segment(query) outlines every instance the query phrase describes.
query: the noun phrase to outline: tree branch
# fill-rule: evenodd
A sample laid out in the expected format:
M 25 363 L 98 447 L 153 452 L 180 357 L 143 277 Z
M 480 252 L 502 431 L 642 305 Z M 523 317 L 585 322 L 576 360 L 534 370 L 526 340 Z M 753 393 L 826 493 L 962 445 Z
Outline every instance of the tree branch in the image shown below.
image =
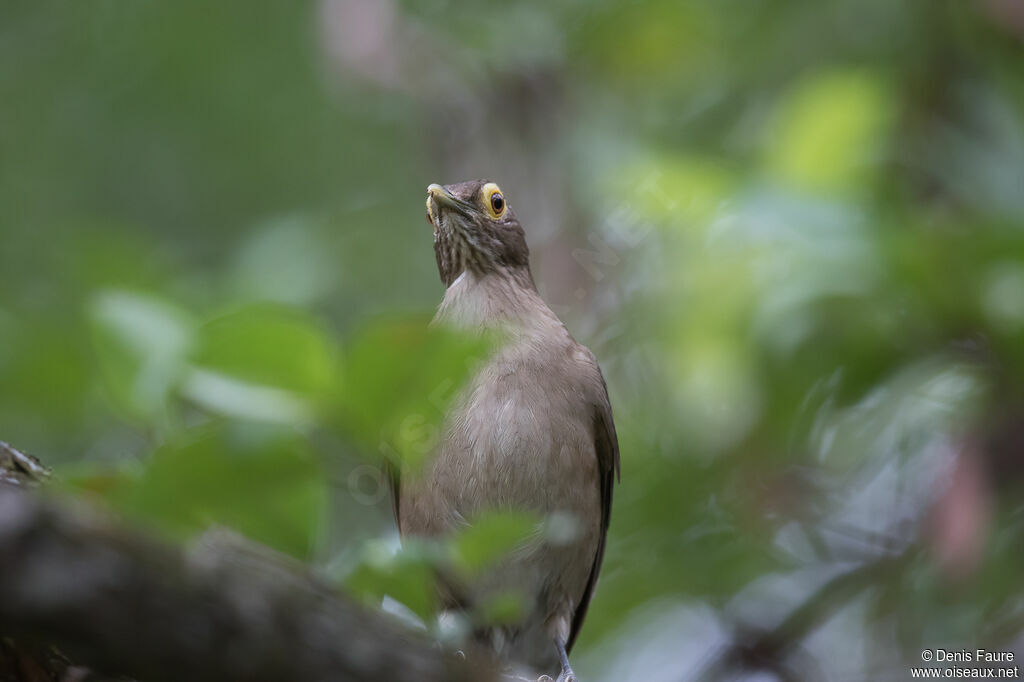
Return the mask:
M 912 545 L 899 554 L 885 554 L 832 578 L 810 595 L 786 616 L 772 629 L 754 633 L 737 633 L 734 644 L 725 648 L 709 661 L 697 679 L 725 679 L 738 670 L 771 670 L 784 679 L 793 679 L 792 675 L 781 666 L 788 652 L 797 646 L 816 626 L 842 608 L 853 598 L 871 586 L 880 584 L 887 576 L 896 575 L 915 556 L 915 549 Z
M 108 520 L 91 509 L 44 498 L 35 492 L 0 484 L 0 633 L 55 645 L 75 660 L 108 674 L 127 675 L 149 680 L 309 680 L 383 680 L 416 682 L 494 679 L 493 675 L 445 653 L 384 615 L 364 609 L 317 580 L 299 565 L 292 565 L 266 550 L 244 551 L 227 548 L 222 541 L 208 541 L 198 552 L 186 553 Z

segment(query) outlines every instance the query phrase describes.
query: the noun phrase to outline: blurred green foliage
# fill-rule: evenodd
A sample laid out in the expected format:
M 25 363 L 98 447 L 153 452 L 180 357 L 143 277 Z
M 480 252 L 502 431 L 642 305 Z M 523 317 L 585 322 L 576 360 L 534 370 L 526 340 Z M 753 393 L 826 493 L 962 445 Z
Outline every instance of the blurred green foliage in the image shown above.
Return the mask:
M 450 404 L 470 374 L 485 358 L 491 343 L 488 339 L 468 336 L 443 327 L 429 328 L 429 318 L 415 315 L 402 320 L 369 324 L 352 340 L 346 354 L 346 389 L 339 394 L 343 423 L 349 433 L 360 441 L 365 449 L 413 469 L 418 468 L 433 449 L 439 436 L 440 424 Z
M 786 679 L 871 679 L 903 672 L 925 646 L 1020 648 L 1024 609 L 1021 483 L 1024 429 L 1024 23 L 1014 1 L 905 0 L 533 1 L 484 7 L 464 1 L 324 0 L 300 3 L 13 2 L 0 6 L 0 439 L 44 458 L 67 486 L 182 540 L 220 523 L 314 563 L 372 602 L 388 595 L 422 618 L 434 607 L 428 584 L 438 561 L 480 566 L 514 547 L 521 526 L 506 519 L 440 547 L 409 547 L 398 553 L 378 460 L 426 455 L 444 408 L 487 344 L 425 325 L 442 292 L 422 215 L 425 185 L 487 175 L 500 183 L 527 229 L 537 279 L 546 298 L 604 366 L 624 459 L 602 579 L 574 658 L 584 679 L 690 679 L 737 658 L 738 647 L 806 603 L 819 604 L 803 630 L 784 633 L 757 665 Z M 834 574 L 898 556 L 859 588 L 812 600 Z M 495 604 L 491 616 L 508 617 L 510 604 Z

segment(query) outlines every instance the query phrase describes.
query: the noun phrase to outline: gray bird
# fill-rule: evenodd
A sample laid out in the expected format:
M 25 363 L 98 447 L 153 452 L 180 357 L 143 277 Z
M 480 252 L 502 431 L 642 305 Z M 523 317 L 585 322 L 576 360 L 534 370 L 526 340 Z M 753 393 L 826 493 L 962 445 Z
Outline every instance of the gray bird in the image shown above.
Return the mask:
M 393 481 L 395 515 L 402 537 L 439 537 L 467 525 L 482 512 L 513 509 L 572 521 L 568 537 L 536 539 L 490 569 L 471 586 L 446 585 L 442 592 L 447 607 L 469 610 L 489 596 L 505 592 L 523 595 L 523 618 L 516 623 L 484 628 L 476 632 L 506 663 L 546 674 L 559 670 L 559 682 L 576 680 L 567 657 L 579 632 L 598 579 L 610 517 L 613 483 L 619 472 L 619 451 L 606 385 L 594 355 L 575 340 L 539 295 L 531 274 L 524 230 L 497 185 L 482 179 L 444 186 L 428 186 L 427 219 L 433 226 L 437 266 L 446 290 L 434 322 L 481 331 L 501 331 L 503 341 L 467 384 L 446 417 L 439 444 L 421 475 Z

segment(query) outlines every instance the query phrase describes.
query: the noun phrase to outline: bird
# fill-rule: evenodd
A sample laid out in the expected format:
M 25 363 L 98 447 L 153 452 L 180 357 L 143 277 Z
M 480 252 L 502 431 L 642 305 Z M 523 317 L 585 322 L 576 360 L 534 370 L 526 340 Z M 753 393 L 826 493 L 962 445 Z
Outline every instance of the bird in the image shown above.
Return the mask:
M 468 381 L 446 415 L 432 456 L 416 477 L 394 470 L 391 480 L 393 509 L 403 543 L 410 538 L 444 538 L 472 523 L 474 519 L 491 510 L 521 511 L 570 521 L 571 535 L 556 540 L 541 538 L 492 567 L 469 589 L 448 585 L 441 589 L 446 607 L 468 611 L 486 595 L 505 590 L 522 596 L 520 620 L 476 629 L 473 636 L 513 670 L 528 670 L 546 680 L 557 670 L 558 682 L 576 682 L 569 658 L 592 599 L 602 563 L 611 513 L 613 486 L 620 477 L 620 454 L 606 383 L 593 352 L 577 342 L 539 294 L 532 275 L 525 232 L 498 184 L 482 179 L 427 187 L 427 220 L 433 228 L 435 260 L 445 291 L 432 323 L 482 333 L 501 332 L 501 339 Z

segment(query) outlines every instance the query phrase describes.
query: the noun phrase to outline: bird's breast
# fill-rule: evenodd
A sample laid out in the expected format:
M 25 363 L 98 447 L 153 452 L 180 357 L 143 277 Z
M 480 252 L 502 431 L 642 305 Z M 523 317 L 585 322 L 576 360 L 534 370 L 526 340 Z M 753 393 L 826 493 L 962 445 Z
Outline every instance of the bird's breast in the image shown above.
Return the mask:
M 597 463 L 587 402 L 566 369 L 557 363 L 568 356 L 562 349 L 543 347 L 556 344 L 527 337 L 497 354 L 474 378 L 445 422 L 444 435 L 419 484 L 413 483 L 409 494 L 417 496 L 425 518 L 411 520 L 412 524 L 437 533 L 489 510 L 528 510 L 544 515 L 559 512 L 571 517 L 592 518 L 599 508 Z

